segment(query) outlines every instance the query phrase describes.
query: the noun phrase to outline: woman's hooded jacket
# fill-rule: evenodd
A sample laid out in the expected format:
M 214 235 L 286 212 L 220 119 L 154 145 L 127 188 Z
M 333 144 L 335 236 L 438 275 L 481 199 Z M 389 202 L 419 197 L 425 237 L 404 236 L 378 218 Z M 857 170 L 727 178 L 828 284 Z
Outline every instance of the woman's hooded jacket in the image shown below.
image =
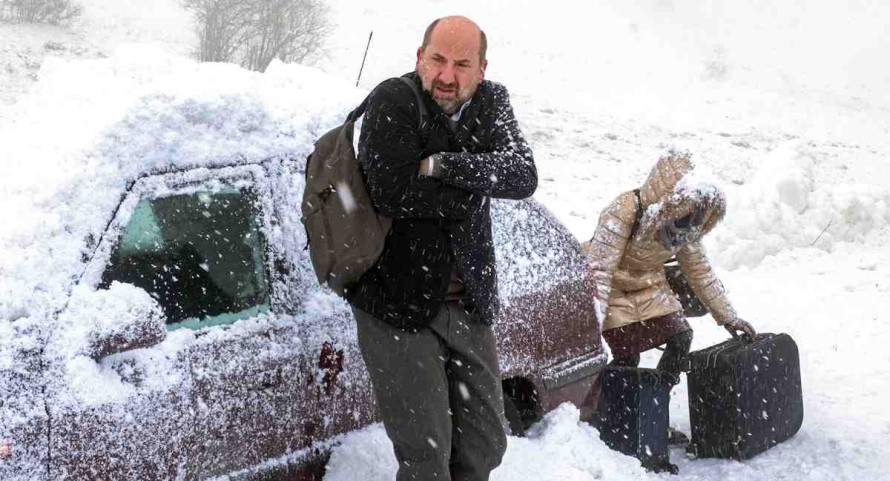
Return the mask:
M 595 301 L 598 318 L 603 320 L 603 331 L 682 311 L 682 307 L 669 286 L 665 274 L 664 263 L 674 256 L 694 291 L 720 325 L 736 319 L 736 314 L 725 294 L 725 290 L 709 264 L 700 238 L 677 248 L 667 249 L 659 242 L 658 231 L 661 226 L 696 211 L 703 215 L 702 236 L 711 230 L 724 216 L 726 207 L 725 194 L 711 183 L 696 181 L 689 154 L 670 151 L 659 159 L 640 190 L 640 206 L 633 190 L 622 194 L 601 212 L 598 225 L 591 240 L 581 246 L 588 258 L 596 284 Z M 636 232 L 632 234 L 638 208 L 643 210 Z

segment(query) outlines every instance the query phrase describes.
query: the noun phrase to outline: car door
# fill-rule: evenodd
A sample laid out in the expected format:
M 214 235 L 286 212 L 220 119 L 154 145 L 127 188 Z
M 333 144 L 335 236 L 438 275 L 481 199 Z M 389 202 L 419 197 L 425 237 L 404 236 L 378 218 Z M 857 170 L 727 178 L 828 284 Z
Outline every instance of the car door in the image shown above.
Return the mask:
M 281 315 L 284 311 L 276 295 L 282 288 L 274 267 L 279 251 L 273 234 L 270 180 L 261 164 L 234 168 L 196 171 L 166 179 L 164 195 L 155 197 L 151 204 L 165 241 L 179 247 L 176 259 L 168 260 L 160 270 L 155 270 L 158 279 L 172 279 L 157 284 L 156 292 L 164 292 L 168 331 L 189 330 L 196 336 L 187 348 L 190 373 L 194 448 L 184 470 L 190 475 L 214 476 L 257 464 L 266 459 L 279 456 L 290 449 L 293 411 L 298 404 L 290 387 L 301 382 L 297 362 L 302 345 L 293 323 Z
M 305 232 L 299 217 L 304 180 L 300 162 L 286 158 L 273 158 L 263 163 L 262 185 L 263 235 L 267 248 L 266 269 L 270 271 L 273 320 L 267 323 L 246 319 L 231 327 L 226 338 L 211 334 L 196 342 L 192 360 L 195 392 L 198 436 L 203 444 L 202 454 L 197 458 L 198 471 L 207 475 L 239 473 L 290 476 L 298 479 L 320 467 L 335 436 L 369 424 L 376 414 L 369 377 L 360 354 L 351 310 L 346 302 L 318 284 L 309 259 Z
M 114 378 L 120 394 L 106 397 L 80 394 L 75 382 L 63 382 L 55 399 L 53 425 L 54 472 L 74 477 L 90 473 L 90 479 L 196 479 L 240 469 L 286 452 L 291 444 L 293 411 L 299 404 L 294 391 L 283 388 L 302 383 L 298 359 L 302 344 L 294 323 L 282 314 L 275 271 L 277 247 L 267 240 L 273 232 L 269 178 L 260 164 L 216 169 L 202 169 L 143 177 L 134 183 L 114 217 L 80 283 L 101 292 L 122 284 L 136 286 L 157 301 L 167 327 L 166 339 L 159 344 L 103 357 L 87 367 L 82 355 L 76 361 L 98 378 Z M 77 370 L 70 359 L 60 370 L 70 372 Z

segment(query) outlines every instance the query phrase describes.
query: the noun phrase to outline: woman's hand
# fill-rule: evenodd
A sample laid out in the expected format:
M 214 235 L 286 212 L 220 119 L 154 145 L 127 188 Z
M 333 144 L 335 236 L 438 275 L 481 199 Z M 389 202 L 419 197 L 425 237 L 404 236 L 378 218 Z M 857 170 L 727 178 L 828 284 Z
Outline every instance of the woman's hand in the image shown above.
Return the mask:
M 738 331 L 742 331 L 749 339 L 753 341 L 756 335 L 756 331 L 750 323 L 740 318 L 736 318 L 731 321 L 724 324 L 724 328 L 728 331 L 735 337 Z

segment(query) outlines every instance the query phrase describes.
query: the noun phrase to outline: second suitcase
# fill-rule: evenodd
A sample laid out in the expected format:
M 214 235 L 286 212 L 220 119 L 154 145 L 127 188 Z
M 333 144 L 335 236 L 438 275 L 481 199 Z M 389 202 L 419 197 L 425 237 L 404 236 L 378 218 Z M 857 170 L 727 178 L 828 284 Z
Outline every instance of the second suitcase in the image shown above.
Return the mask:
M 747 459 L 793 436 L 801 426 L 803 418 L 803 407 L 798 347 L 788 334 L 759 334 L 753 342 L 732 339 L 708 348 L 690 353 L 690 370 L 688 374 L 688 390 L 691 437 L 689 451 L 699 457 L 716 457 L 740 460 Z
M 602 390 L 594 423 L 599 430 L 601 438 L 609 448 L 638 458 L 645 468 L 658 472 L 666 471 L 676 473 L 676 466 L 670 463 L 667 441 L 667 430 L 669 423 L 669 403 L 672 384 L 663 374 L 656 370 L 631 367 L 608 366 L 603 371 Z

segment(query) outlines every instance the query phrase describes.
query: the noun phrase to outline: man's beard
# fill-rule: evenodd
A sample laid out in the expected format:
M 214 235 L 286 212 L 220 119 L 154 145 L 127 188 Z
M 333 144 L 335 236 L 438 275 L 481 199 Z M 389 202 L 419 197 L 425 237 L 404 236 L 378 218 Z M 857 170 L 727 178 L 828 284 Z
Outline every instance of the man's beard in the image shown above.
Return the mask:
M 446 114 L 451 115 L 457 112 L 464 103 L 471 97 L 473 92 L 464 92 L 457 83 L 447 84 L 434 80 L 431 86 L 430 92 L 431 96 L 434 100 Z M 436 89 L 437 86 L 442 86 L 448 88 L 452 88 L 458 94 L 455 96 L 441 97 L 436 94 L 437 90 Z

